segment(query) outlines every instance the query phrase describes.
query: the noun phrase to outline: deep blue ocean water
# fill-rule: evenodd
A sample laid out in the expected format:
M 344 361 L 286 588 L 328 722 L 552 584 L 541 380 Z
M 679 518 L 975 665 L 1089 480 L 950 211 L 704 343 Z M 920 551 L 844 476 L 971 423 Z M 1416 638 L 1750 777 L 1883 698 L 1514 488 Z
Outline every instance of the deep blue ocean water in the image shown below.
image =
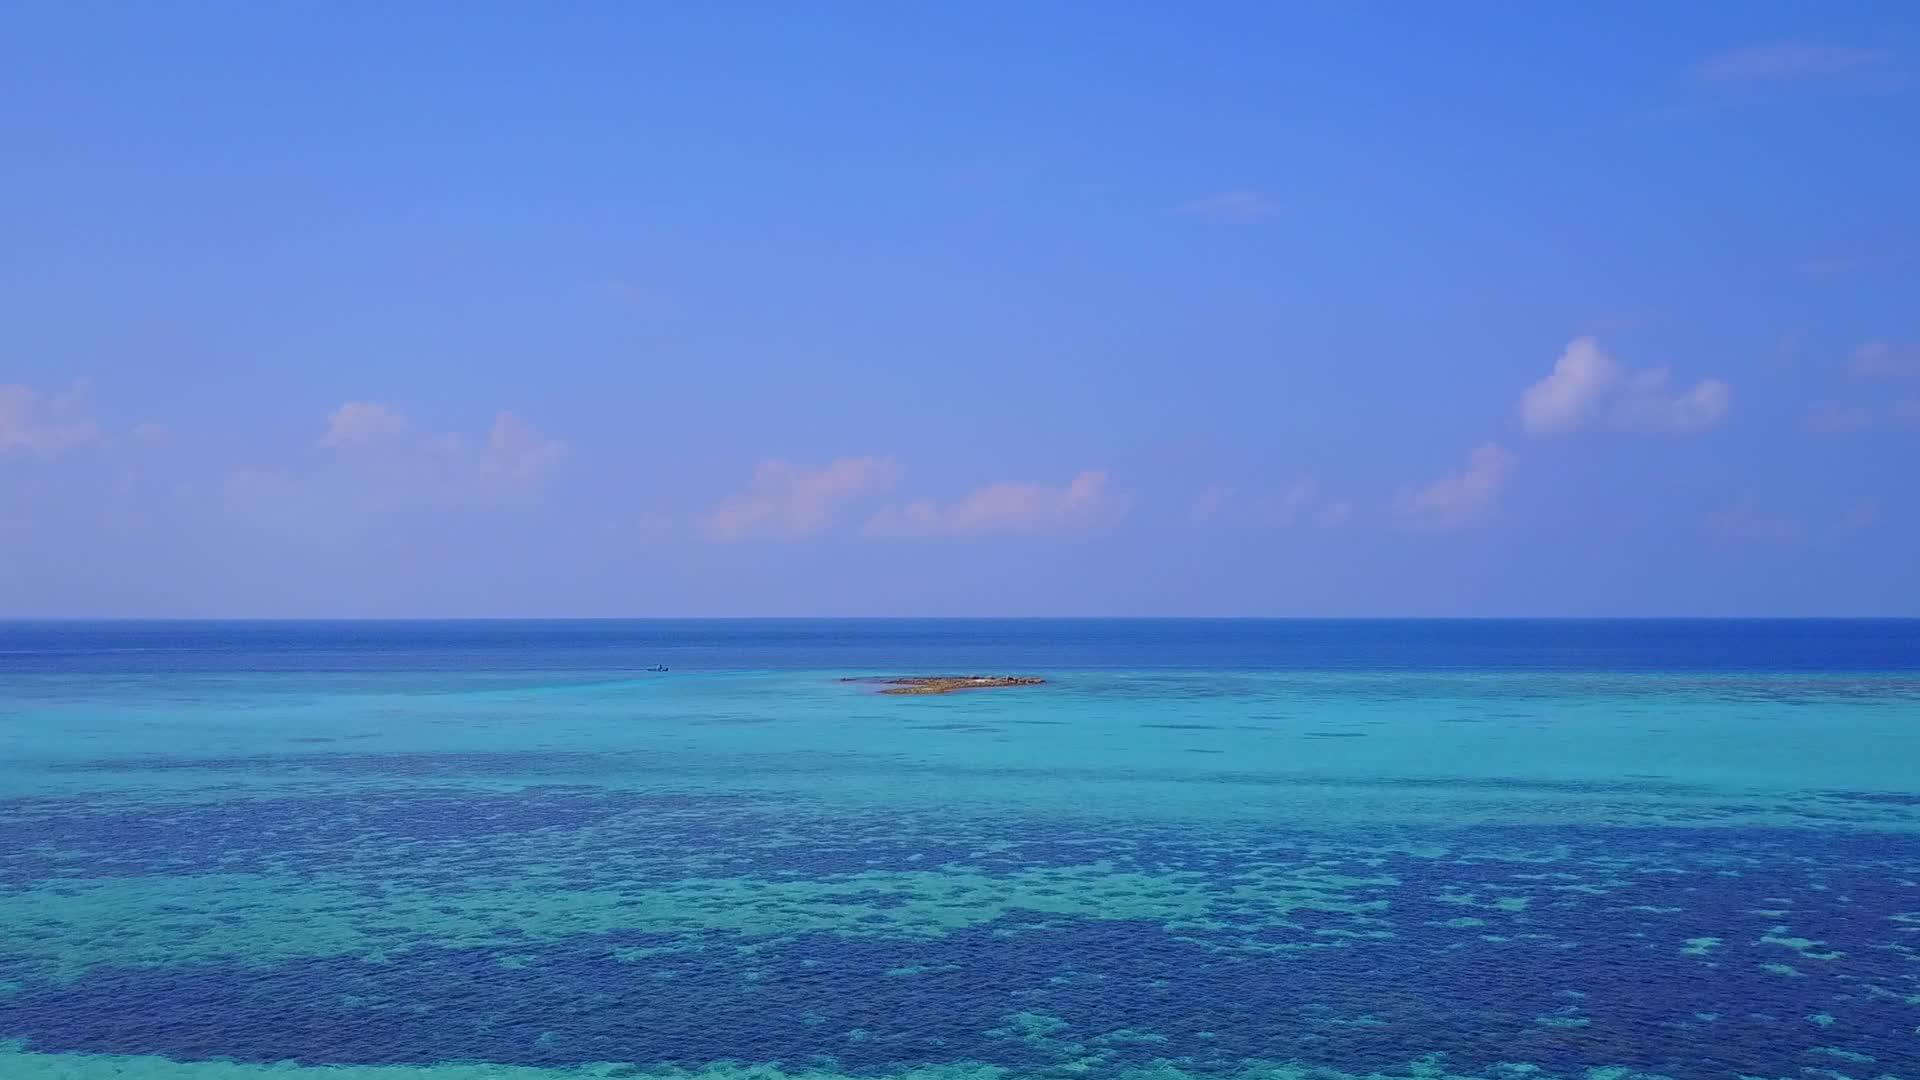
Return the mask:
M 909 621 L 0 624 L 0 1078 L 168 1078 L 935 1077 L 1739 1077 L 1920 1080 L 1920 621 Z M 924 699 L 887 697 L 848 676 L 975 672 L 1042 674 L 1046 685 Z

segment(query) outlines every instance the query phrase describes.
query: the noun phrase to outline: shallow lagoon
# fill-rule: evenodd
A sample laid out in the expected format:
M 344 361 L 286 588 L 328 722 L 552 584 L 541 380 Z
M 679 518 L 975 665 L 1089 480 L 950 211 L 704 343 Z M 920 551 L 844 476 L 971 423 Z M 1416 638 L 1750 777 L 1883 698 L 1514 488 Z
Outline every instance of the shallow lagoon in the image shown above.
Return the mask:
M 1596 1069 L 1677 1077 L 1920 1077 L 1920 627 L 1912 623 L 1026 623 L 232 624 L 0 626 L 0 1076 L 19 1077 L 1080 1076 L 1587 1076 Z M 1046 674 L 1048 684 L 925 698 L 885 697 L 842 676 L 956 670 Z

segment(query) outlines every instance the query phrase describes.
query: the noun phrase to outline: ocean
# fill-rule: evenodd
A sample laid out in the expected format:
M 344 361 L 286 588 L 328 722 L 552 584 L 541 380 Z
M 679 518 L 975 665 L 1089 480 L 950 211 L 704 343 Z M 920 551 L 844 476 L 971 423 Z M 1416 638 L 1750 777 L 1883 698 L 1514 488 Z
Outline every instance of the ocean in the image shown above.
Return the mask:
M 1920 1080 L 1920 621 L 1541 621 L 769 620 L 765 621 L 0 623 L 0 1080 L 548 1080 L 552 1078 L 1359 1078 Z M 1046 684 L 927 697 L 887 697 L 860 676 L 975 673 L 1043 675 Z

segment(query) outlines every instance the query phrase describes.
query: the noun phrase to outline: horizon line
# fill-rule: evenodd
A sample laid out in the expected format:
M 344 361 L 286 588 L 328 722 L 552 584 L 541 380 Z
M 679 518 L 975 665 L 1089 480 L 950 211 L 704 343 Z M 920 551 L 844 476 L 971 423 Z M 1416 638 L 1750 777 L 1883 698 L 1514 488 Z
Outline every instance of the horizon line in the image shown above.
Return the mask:
M 1539 615 L 1004 615 L 786 615 L 456 616 L 102 616 L 96 615 L 0 616 L 0 625 L 106 623 L 395 623 L 539 623 L 728 622 L 1506 622 L 1884 622 L 1920 621 L 1920 614 L 1717 615 L 1679 614 Z

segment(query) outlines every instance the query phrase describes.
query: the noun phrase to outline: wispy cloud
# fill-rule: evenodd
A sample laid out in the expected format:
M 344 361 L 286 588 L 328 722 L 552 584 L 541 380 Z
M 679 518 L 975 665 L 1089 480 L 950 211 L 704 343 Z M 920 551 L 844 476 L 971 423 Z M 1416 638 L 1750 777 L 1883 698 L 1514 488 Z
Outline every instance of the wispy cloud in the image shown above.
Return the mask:
M 1863 498 L 1856 501 L 1837 516 L 1832 525 L 1832 532 L 1841 537 L 1851 536 L 1875 527 L 1881 521 L 1881 511 L 1878 501 L 1870 498 Z
M 599 291 L 611 302 L 641 315 L 650 317 L 668 314 L 673 307 L 672 298 L 663 290 L 641 282 L 627 279 L 611 279 L 599 284 Z
M 1809 513 L 1804 517 L 1757 506 L 1749 501 L 1708 514 L 1705 521 L 1709 533 L 1723 542 L 1764 547 L 1789 547 L 1812 542 L 1845 540 L 1878 527 L 1882 518 L 1881 504 L 1872 497 L 1854 498 L 1843 506 L 1821 513 Z
M 224 494 L 238 500 L 263 502 L 283 499 L 297 494 L 302 490 L 298 479 L 287 469 L 270 466 L 249 466 L 230 467 L 223 475 Z
M 1831 45 L 1813 42 L 1788 40 L 1733 49 L 1707 57 L 1696 66 L 1694 74 L 1701 81 L 1714 84 L 1739 84 L 1824 78 L 1862 70 L 1886 62 L 1892 55 L 1885 50 Z
M 319 440 L 321 446 L 333 449 L 345 449 L 373 445 L 405 433 L 409 425 L 407 418 L 391 406 L 383 403 L 356 401 L 343 404 L 329 415 L 326 431 Z
M 1396 507 L 1402 522 L 1411 527 L 1429 529 L 1451 529 L 1473 524 L 1485 518 L 1495 507 L 1517 460 L 1514 455 L 1495 443 L 1487 443 L 1473 450 L 1465 469 L 1449 473 L 1420 489 L 1403 493 Z
M 1817 405 L 1808 414 L 1807 429 L 1822 434 L 1845 434 L 1881 428 L 1920 428 L 1920 397 L 1904 396 L 1887 405 L 1854 403 Z M 1849 365 L 1849 372 L 1858 379 L 1895 382 L 1920 379 L 1920 344 L 1875 340 L 1863 344 L 1856 349 Z
M 1920 343 L 1891 343 L 1884 341 L 1874 341 L 1861 345 L 1855 352 L 1851 369 L 1854 374 L 1863 378 L 1884 379 L 1920 378 Z
M 153 448 L 159 448 L 173 445 L 177 438 L 175 431 L 167 424 L 149 421 L 135 425 L 129 432 L 131 439 L 140 445 Z
M 1630 373 L 1614 403 L 1612 417 L 1614 425 L 1624 430 L 1676 434 L 1698 433 L 1718 426 L 1729 413 L 1731 402 L 1731 390 L 1729 384 L 1717 379 L 1703 379 L 1686 390 L 1674 392 L 1669 389 L 1670 371 L 1663 368 Z
M 566 456 L 567 449 L 564 443 L 542 436 L 512 412 L 503 410 L 496 415 L 479 462 L 480 477 L 490 482 L 520 485 L 531 483 Z
M 902 469 L 891 459 L 873 457 L 839 458 L 823 467 L 814 468 L 777 460 L 760 463 L 747 490 L 722 502 L 701 520 L 701 532 L 712 540 L 733 541 L 755 538 L 796 539 L 815 534 L 827 526 L 838 509 L 850 501 L 888 489 L 898 482 Z
M 1815 406 L 1807 412 L 1805 430 L 1822 435 L 1846 435 L 1875 430 L 1920 428 L 1920 397 L 1903 397 L 1884 407 L 1859 403 L 1847 404 L 1828 403 Z
M 1189 514 L 1190 521 L 1197 525 L 1247 525 L 1280 528 L 1293 526 L 1305 517 L 1318 494 L 1318 486 L 1312 479 L 1300 479 L 1278 492 L 1243 494 L 1226 485 L 1213 484 L 1196 496 Z M 1324 508 L 1318 519 L 1325 525 Z
M 345 403 L 330 413 L 318 444 L 324 454 L 284 469 L 285 481 L 265 486 L 250 483 L 247 490 L 267 493 L 290 492 L 317 504 L 367 509 L 490 501 L 533 489 L 542 476 L 567 456 L 566 444 L 541 434 L 512 411 L 499 411 L 481 439 L 455 432 L 418 431 L 399 408 L 385 403 L 358 401 Z
M 25 385 L 13 384 L 0 385 L 0 456 L 22 453 L 42 457 L 51 457 L 75 448 L 101 442 L 101 429 L 86 411 L 90 384 L 82 379 L 63 392 L 45 395 Z
M 1255 190 L 1239 189 L 1216 193 L 1186 202 L 1175 208 L 1181 214 L 1238 222 L 1252 222 L 1268 219 L 1279 213 L 1281 207 L 1269 197 Z
M 1295 524 L 1318 493 L 1318 486 L 1311 478 L 1297 481 L 1282 492 L 1260 496 L 1253 500 L 1251 509 L 1255 520 L 1261 524 L 1276 527 L 1289 527 Z
M 1807 414 L 1805 425 L 1807 430 L 1817 434 L 1849 434 L 1871 429 L 1876 425 L 1878 419 L 1873 409 L 1864 405 L 1829 404 L 1815 405 Z
M 1132 497 L 1112 491 L 1107 471 L 1084 470 L 1063 487 L 1032 483 L 998 483 L 981 487 L 956 502 L 943 505 L 927 499 L 880 511 L 866 526 L 868 535 L 894 537 L 996 533 L 1030 533 L 1095 528 L 1115 524 L 1131 510 Z
M 1597 424 L 1621 430 L 1678 434 L 1695 433 L 1715 427 L 1724 420 L 1731 406 L 1731 387 L 1719 379 L 1703 379 L 1686 390 L 1670 390 L 1670 372 L 1664 368 L 1631 371 L 1619 366 L 1591 336 L 1571 341 L 1556 362 L 1551 373 L 1522 392 L 1517 406 L 1523 428 L 1533 434 L 1564 434 Z
M 1734 543 L 1773 546 L 1797 545 L 1805 538 L 1806 530 L 1803 522 L 1795 517 L 1747 505 L 1741 505 L 1710 513 L 1705 520 L 1709 530 L 1723 540 Z
M 1798 265 L 1801 272 L 1818 277 L 1829 277 L 1891 269 L 1901 266 L 1905 260 L 1895 255 L 1854 253 L 1850 254 L 1832 254 L 1809 257 L 1801 260 Z
M 1214 482 L 1196 496 L 1189 513 L 1189 518 L 1192 523 L 1198 525 L 1212 524 L 1224 517 L 1236 496 L 1233 488 Z

